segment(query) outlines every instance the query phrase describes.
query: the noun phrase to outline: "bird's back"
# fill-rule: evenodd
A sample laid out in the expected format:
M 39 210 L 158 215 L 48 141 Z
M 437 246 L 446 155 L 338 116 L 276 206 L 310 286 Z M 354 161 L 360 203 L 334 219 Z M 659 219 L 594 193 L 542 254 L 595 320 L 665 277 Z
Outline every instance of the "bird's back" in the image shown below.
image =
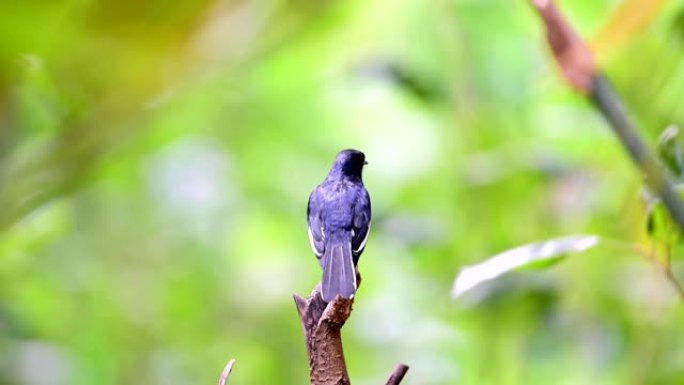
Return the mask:
M 356 184 L 345 180 L 328 180 L 321 184 L 316 190 L 318 191 L 317 196 L 325 210 L 322 216 L 324 226 L 328 231 L 332 231 L 336 229 L 351 229 L 354 217 L 354 209 L 358 201 L 365 193 L 363 185 Z

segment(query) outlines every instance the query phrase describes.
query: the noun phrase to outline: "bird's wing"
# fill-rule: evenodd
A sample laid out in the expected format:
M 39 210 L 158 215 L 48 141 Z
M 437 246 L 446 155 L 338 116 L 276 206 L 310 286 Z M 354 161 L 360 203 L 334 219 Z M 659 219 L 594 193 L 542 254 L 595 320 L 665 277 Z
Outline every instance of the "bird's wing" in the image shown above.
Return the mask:
M 371 202 L 367 191 L 363 188 L 358 200 L 356 202 L 354 206 L 353 230 L 352 247 L 353 252 L 357 257 L 363 252 L 368 238 L 371 222 Z
M 325 248 L 324 242 L 325 236 L 322 215 L 322 204 L 323 204 L 318 187 L 310 194 L 307 210 L 308 233 L 311 247 L 315 255 L 319 258 L 323 255 Z

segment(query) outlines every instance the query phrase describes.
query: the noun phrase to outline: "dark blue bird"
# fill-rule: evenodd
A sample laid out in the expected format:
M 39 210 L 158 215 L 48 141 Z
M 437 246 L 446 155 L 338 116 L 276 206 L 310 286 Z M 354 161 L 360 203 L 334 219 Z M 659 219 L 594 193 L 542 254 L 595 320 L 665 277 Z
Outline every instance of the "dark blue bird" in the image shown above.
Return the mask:
M 353 298 L 357 287 L 355 267 L 367 241 L 371 222 L 371 202 L 362 180 L 362 171 L 366 161 L 363 152 L 349 149 L 339 152 L 329 173 L 323 182 L 314 189 L 310 195 L 307 209 L 308 223 L 308 232 L 311 246 L 322 267 L 323 273 L 321 288 L 321 294 L 324 301 L 329 302 L 338 295 L 344 298 Z

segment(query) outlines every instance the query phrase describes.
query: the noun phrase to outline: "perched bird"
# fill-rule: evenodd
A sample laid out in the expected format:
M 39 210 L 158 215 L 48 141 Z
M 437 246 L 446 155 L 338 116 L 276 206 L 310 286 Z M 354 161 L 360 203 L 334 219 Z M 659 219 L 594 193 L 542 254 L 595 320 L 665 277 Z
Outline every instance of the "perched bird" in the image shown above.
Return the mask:
M 338 295 L 344 298 L 353 298 L 357 287 L 355 268 L 359 258 L 365 247 L 371 223 L 371 204 L 369 195 L 363 184 L 362 171 L 366 162 L 364 153 L 349 148 L 338 153 L 330 171 L 324 181 L 313 190 L 309 198 L 307 210 L 309 239 L 314 253 L 318 259 L 323 271 L 321 293 L 323 300 L 328 303 Z

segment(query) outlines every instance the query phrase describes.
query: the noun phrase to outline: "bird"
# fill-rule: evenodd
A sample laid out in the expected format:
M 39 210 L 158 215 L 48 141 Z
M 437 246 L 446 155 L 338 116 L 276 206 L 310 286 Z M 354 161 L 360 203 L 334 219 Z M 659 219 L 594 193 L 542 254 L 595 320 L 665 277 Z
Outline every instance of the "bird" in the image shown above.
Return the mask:
M 362 170 L 367 163 L 364 152 L 348 148 L 338 153 L 329 172 L 323 181 L 310 194 L 307 207 L 308 234 L 311 247 L 322 268 L 321 297 L 327 303 L 333 300 L 337 295 L 349 299 L 354 297 L 357 287 L 356 267 L 360 256 L 364 250 L 368 239 L 371 223 L 371 201 L 362 179 Z

